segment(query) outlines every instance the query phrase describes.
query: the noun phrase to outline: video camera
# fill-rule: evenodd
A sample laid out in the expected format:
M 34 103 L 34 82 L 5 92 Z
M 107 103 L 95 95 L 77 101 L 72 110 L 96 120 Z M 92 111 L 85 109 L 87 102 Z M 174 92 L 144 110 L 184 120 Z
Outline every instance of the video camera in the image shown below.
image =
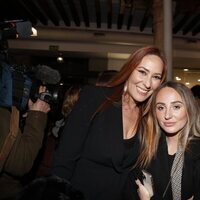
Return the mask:
M 59 99 L 59 87 L 57 84 L 61 78 L 59 72 L 49 67 L 44 65 L 40 65 L 33 67 L 15 65 L 9 66 L 6 62 L 0 61 L 0 106 L 7 107 L 11 107 L 12 105 L 16 106 L 19 110 L 23 110 L 26 108 L 29 98 L 34 102 L 38 98 L 50 104 L 58 103 Z M 38 93 L 40 85 L 46 85 L 47 91 L 43 93 Z
M 29 21 L 17 20 L 8 20 L 10 21 L 6 21 L 0 22 L 0 49 L 2 52 L 6 50 L 7 50 L 7 45 L 8 47 L 7 41 L 8 39 L 25 38 L 30 37 L 32 34 L 32 25 Z

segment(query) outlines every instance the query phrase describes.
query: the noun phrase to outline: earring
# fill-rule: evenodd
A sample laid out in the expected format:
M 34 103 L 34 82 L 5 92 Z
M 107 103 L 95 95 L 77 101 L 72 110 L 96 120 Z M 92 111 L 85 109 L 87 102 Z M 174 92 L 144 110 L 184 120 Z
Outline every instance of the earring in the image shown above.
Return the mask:
M 127 85 L 125 85 L 123 90 L 125 94 L 127 91 Z

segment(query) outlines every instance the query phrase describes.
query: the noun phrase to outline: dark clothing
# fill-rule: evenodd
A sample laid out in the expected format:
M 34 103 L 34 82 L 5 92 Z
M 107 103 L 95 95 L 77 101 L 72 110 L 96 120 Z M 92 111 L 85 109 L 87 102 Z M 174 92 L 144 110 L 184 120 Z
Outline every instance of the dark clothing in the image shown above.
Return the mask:
M 79 100 L 72 111 L 62 134 L 55 157 L 54 166 L 51 172 L 56 175 L 67 179 L 71 181 L 73 186 L 84 193 L 87 200 L 124 200 L 123 195 L 125 183 L 127 179 L 130 168 L 132 168 L 138 156 L 139 146 L 139 141 L 137 134 L 132 142 L 132 147 L 127 148 L 124 143 L 123 135 L 122 114 L 122 106 L 118 104 L 109 106 L 92 118 L 93 115 L 97 109 L 107 98 L 113 91 L 113 89 L 90 86 L 86 86 L 81 92 L 81 95 Z
M 200 143 L 200 139 L 196 139 L 198 140 L 192 140 L 190 144 L 189 145 L 189 149 L 185 153 L 182 177 L 182 188 L 181 190 L 182 200 L 186 200 L 190 198 L 194 195 L 194 199 L 199 200 L 200 198 Z M 165 190 L 170 179 L 170 173 L 172 165 L 173 159 L 173 157 L 169 157 L 168 153 L 167 148 L 166 138 L 164 134 L 162 134 L 160 141 L 156 158 L 153 160 L 148 170 L 153 176 L 154 187 L 154 191 L 155 195 L 151 198 L 154 200 L 162 199 L 169 200 L 173 200 L 172 196 L 171 185 L 171 183 L 164 198 L 162 198 L 162 196 Z
M 0 175 L 0 199 L 11 197 L 15 197 L 16 194 L 22 187 L 20 180 L 20 178 L 30 171 L 31 168 L 40 148 L 41 148 L 47 119 L 47 114 L 39 111 L 29 111 L 26 121 L 23 133 L 19 132 L 16 140 L 11 151 L 2 171 Z M 7 134 L 9 133 L 10 115 L 10 111 L 4 108 L 0 108 L 0 132 L 1 130 L 0 139 L 0 151 L 2 147 Z
M 163 132 L 159 142 L 158 150 L 156 157 L 152 161 L 150 166 L 145 170 L 152 174 L 153 179 L 153 183 L 154 195 L 150 200 L 173 200 L 172 194 L 171 183 L 168 189 L 164 198 L 162 197 L 169 182 L 170 178 L 170 173 L 172 166 L 173 161 L 175 156 L 169 156 L 168 154 L 166 138 Z M 200 143 L 200 139 L 196 139 L 191 141 L 189 145 L 189 149 L 185 152 L 183 169 L 182 178 L 182 183 L 181 194 L 182 196 L 181 200 L 187 200 L 194 195 L 194 200 L 200 200 Z M 132 200 L 139 199 L 137 196 L 137 192 L 135 188 L 135 183 L 134 179 L 139 178 L 142 182 L 142 174 L 140 169 L 135 169 L 130 172 L 125 188 L 126 192 L 126 199 Z

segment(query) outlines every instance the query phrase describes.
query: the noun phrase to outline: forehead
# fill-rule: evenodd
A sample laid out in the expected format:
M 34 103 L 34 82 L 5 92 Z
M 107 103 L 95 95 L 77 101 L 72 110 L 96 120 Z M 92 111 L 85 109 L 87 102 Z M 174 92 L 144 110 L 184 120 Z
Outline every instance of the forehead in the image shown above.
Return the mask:
M 152 71 L 156 73 L 162 73 L 164 65 L 163 67 L 163 63 L 160 57 L 156 55 L 146 55 L 146 57 L 145 55 L 138 66 L 139 67 L 143 67 L 147 69 L 148 71 Z
M 161 89 L 157 94 L 156 98 L 156 102 L 165 102 L 169 103 L 171 102 L 178 101 L 183 102 L 181 95 L 174 89 L 170 87 L 165 87 Z

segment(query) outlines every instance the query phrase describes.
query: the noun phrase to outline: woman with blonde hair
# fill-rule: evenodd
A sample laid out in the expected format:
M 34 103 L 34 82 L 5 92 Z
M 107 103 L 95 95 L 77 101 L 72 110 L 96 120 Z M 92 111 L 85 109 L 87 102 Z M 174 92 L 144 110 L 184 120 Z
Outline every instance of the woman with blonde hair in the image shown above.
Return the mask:
M 136 181 L 139 187 L 138 191 L 141 200 L 146 200 L 150 199 L 155 200 L 161 199 L 168 200 L 186 200 L 193 199 L 195 200 L 200 199 L 200 190 L 199 192 L 200 184 L 200 111 L 196 101 L 190 89 L 183 84 L 170 81 L 163 84 L 156 91 L 153 96 L 151 111 L 149 114 L 149 122 L 152 122 L 152 128 L 148 133 L 154 137 L 153 141 L 156 151 L 150 164 L 146 169 L 152 176 L 154 194 L 151 198 L 145 187 L 141 184 L 139 180 Z

